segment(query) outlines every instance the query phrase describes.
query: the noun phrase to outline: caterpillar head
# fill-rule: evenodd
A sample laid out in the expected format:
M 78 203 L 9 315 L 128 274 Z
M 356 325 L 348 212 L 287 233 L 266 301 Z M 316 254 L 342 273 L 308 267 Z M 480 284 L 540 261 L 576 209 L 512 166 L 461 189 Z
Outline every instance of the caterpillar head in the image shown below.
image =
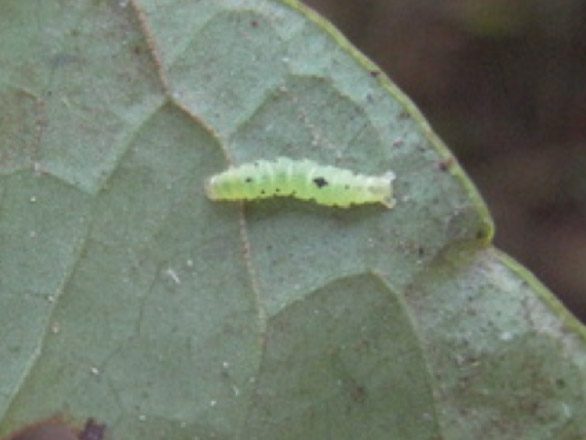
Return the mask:
M 396 177 L 392 171 L 389 171 L 382 176 L 369 178 L 369 181 L 366 186 L 366 190 L 373 196 L 373 198 L 379 201 L 388 208 L 393 208 L 396 202 L 392 193 L 392 184 Z

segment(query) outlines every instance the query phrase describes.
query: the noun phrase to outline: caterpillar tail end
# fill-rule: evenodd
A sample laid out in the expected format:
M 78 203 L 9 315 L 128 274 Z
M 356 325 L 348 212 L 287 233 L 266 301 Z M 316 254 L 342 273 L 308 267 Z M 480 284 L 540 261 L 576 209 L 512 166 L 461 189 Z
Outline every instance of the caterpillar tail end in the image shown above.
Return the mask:
M 213 200 L 218 200 L 218 195 L 214 192 L 212 182 L 212 178 L 208 178 L 204 183 L 204 191 L 208 199 Z
M 381 202 L 386 208 L 391 209 L 395 206 L 396 202 L 396 200 L 393 196 L 393 182 L 396 178 L 396 176 L 394 172 L 390 170 L 382 176 L 388 180 L 389 189 L 389 193 L 387 197 L 384 198 Z
M 390 197 L 383 199 L 381 202 L 386 208 L 391 209 L 396 205 L 396 199 L 394 199 L 391 195 Z

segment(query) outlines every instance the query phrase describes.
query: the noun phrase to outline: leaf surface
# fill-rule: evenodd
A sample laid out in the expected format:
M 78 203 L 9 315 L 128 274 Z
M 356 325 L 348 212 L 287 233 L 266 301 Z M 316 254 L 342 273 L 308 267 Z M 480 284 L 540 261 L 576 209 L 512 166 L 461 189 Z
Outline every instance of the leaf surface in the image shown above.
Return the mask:
M 106 423 L 116 438 L 231 439 L 471 439 L 574 439 L 586 435 L 584 330 L 529 273 L 490 246 L 493 222 L 473 185 L 412 104 L 385 76 L 321 19 L 295 2 L 237 1 L 26 2 L 6 0 L 0 22 L 0 214 L 0 433 L 6 433 L 32 420 L 63 411 L 79 421 L 91 416 Z M 282 198 L 244 204 L 210 202 L 203 193 L 203 180 L 233 163 L 282 156 L 308 158 L 370 174 L 397 173 L 395 209 L 369 206 L 340 210 Z

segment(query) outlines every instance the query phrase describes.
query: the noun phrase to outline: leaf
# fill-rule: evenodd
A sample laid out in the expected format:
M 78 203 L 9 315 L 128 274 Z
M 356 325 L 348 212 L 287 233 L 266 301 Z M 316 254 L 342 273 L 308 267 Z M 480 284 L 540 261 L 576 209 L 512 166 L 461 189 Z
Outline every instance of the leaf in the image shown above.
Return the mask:
M 491 246 L 492 223 L 485 206 L 470 181 L 409 100 L 329 25 L 298 3 L 273 1 L 94 1 L 28 2 L 5 0 L 0 21 L 0 269 L 0 433 L 7 433 L 30 421 L 62 412 L 79 421 L 91 417 L 106 423 L 114 438 L 371 439 L 574 439 L 586 436 L 585 399 L 586 356 L 584 330 L 529 273 Z M 283 198 L 248 204 L 213 203 L 205 198 L 202 180 L 232 163 L 281 156 L 312 159 L 374 174 L 394 170 L 398 205 L 391 211 L 375 206 L 339 210 Z

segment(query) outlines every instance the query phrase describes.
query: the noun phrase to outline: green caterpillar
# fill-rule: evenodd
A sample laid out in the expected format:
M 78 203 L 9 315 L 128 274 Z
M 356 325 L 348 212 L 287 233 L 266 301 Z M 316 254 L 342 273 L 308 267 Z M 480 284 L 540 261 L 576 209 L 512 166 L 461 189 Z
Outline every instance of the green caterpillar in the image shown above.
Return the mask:
M 206 181 L 205 190 L 208 197 L 212 200 L 252 200 L 278 196 L 289 196 L 303 200 L 314 200 L 317 204 L 346 208 L 353 204 L 380 203 L 391 209 L 395 203 L 392 193 L 392 183 L 395 178 L 394 172 L 390 171 L 381 176 L 368 176 L 332 166 L 324 166 L 307 159 L 301 160 L 279 157 L 275 161 L 259 160 L 241 165 L 212 176 Z

